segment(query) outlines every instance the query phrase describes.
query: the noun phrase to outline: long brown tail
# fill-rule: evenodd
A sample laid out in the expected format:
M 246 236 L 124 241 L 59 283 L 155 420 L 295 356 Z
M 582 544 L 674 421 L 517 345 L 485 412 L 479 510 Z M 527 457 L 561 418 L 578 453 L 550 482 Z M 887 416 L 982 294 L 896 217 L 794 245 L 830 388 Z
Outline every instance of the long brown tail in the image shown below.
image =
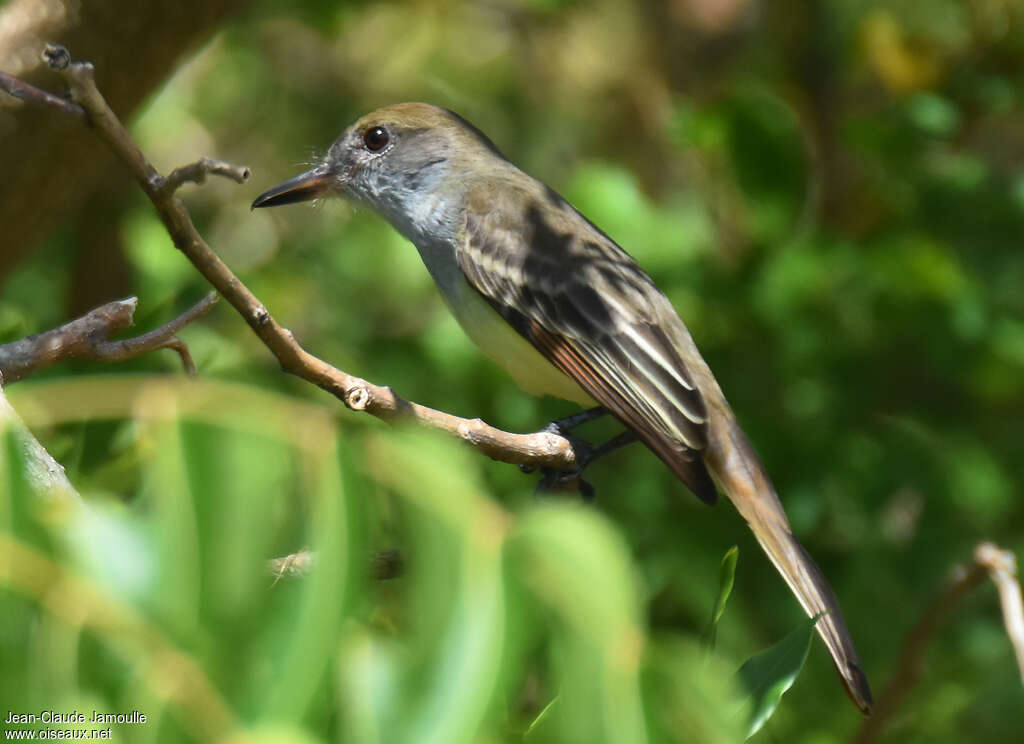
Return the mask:
M 873 702 L 869 686 L 851 637 L 847 629 L 836 597 L 821 571 L 792 533 L 790 525 L 770 479 L 748 440 L 736 422 L 728 416 L 706 452 L 705 461 L 716 483 L 746 520 L 761 546 L 810 617 L 824 613 L 816 623 L 816 629 L 832 657 L 840 677 L 851 699 L 864 714 L 870 713 Z

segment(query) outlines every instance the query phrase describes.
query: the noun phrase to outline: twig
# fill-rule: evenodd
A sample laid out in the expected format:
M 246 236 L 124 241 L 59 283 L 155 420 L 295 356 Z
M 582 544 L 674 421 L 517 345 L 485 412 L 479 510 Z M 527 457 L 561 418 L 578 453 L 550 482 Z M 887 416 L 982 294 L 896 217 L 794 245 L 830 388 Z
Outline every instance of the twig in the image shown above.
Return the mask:
M 136 356 L 149 351 L 164 348 L 172 349 L 178 353 L 188 374 L 195 375 L 196 370 L 187 346 L 175 336 L 184 327 L 209 312 L 219 299 L 216 293 L 211 292 L 181 315 L 159 328 L 136 337 L 119 341 L 97 344 L 98 360 L 109 361 L 118 361 Z
M 1019 672 L 1024 685 L 1024 602 L 1018 577 L 1016 557 L 1010 551 L 1001 549 L 988 541 L 979 545 L 975 551 L 974 560 L 985 568 L 990 578 L 996 586 L 999 595 L 1004 626 L 1014 650 Z
M 274 577 L 274 585 L 286 576 L 303 577 L 309 574 L 313 569 L 317 561 L 316 554 L 306 549 L 294 553 L 267 561 L 268 570 Z M 400 551 L 396 549 L 387 549 L 373 553 L 370 558 L 369 573 L 372 579 L 385 580 L 396 578 L 402 574 L 404 567 L 404 560 Z
M 168 184 L 189 179 L 182 176 L 164 178 L 151 165 L 106 102 L 96 86 L 91 63 L 69 61 L 68 50 L 49 44 L 43 58 L 68 79 L 73 100 L 85 109 L 90 124 L 115 155 L 128 166 L 137 182 L 150 199 L 174 243 L 211 284 L 242 316 L 261 340 L 276 357 L 284 371 L 314 384 L 338 398 L 352 410 L 366 412 L 388 422 L 406 420 L 449 433 L 465 441 L 487 456 L 509 463 L 571 471 L 577 464 L 577 457 L 570 442 L 560 435 L 545 431 L 529 434 L 509 433 L 488 425 L 479 419 L 465 419 L 400 398 L 388 387 L 378 386 L 342 371 L 305 351 L 296 341 L 290 331 L 279 325 L 253 293 L 238 279 L 209 247 L 195 228 L 184 205 Z
M 229 178 L 240 184 L 245 183 L 251 175 L 248 167 L 235 166 L 220 160 L 203 157 L 197 162 L 177 168 L 165 178 L 162 187 L 165 192 L 172 193 L 186 182 L 201 184 L 205 182 L 206 176 L 211 174 Z
M 311 571 L 315 561 L 314 554 L 308 550 L 304 549 L 295 553 L 268 560 L 267 565 L 269 571 L 274 577 L 274 586 L 285 576 L 305 576 Z
M 196 370 L 187 346 L 175 336 L 182 328 L 207 313 L 218 300 L 216 293 L 210 293 L 183 314 L 157 329 L 129 339 L 110 341 L 110 336 L 133 325 L 138 300 L 134 297 L 107 303 L 72 321 L 46 332 L 0 346 L 0 383 L 6 385 L 24 379 L 40 369 L 62 360 L 77 359 L 105 362 L 123 361 L 161 348 L 169 348 L 179 353 L 187 373 L 194 375 Z
M 996 584 L 1000 595 L 1005 627 L 1017 654 L 1018 663 L 1024 676 L 1024 611 L 1021 607 L 1021 592 L 1016 577 L 1016 562 L 1012 553 L 1001 549 L 991 543 L 985 542 L 976 547 L 971 565 L 956 568 L 948 584 L 937 598 L 925 609 L 920 618 L 907 634 L 892 679 L 877 699 L 873 715 L 864 719 L 851 744 L 869 744 L 877 740 L 890 720 L 924 676 L 925 654 L 942 621 L 988 574 Z
M 4 72 L 0 71 L 0 89 L 14 97 L 27 102 L 47 106 L 53 108 L 80 119 L 85 119 L 86 113 L 82 106 L 59 97 L 29 84 Z

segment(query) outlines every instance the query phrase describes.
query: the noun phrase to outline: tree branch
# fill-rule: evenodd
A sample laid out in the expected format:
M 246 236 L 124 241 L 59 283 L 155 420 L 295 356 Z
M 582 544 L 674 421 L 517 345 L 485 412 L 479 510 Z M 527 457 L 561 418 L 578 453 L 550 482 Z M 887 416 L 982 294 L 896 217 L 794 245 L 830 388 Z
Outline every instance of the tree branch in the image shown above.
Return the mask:
M 316 385 L 339 399 L 352 410 L 365 412 L 388 422 L 404 420 L 446 432 L 461 439 L 489 457 L 509 463 L 569 471 L 579 464 L 571 443 L 565 437 L 546 431 L 529 434 L 509 433 L 488 425 L 479 419 L 465 419 L 402 399 L 390 389 L 345 373 L 304 350 L 289 331 L 277 322 L 253 293 L 241 282 L 209 247 L 195 228 L 184 204 L 174 195 L 175 188 L 196 173 L 187 167 L 163 178 L 150 164 L 97 89 L 91 63 L 72 61 L 64 48 L 48 45 L 44 58 L 64 75 L 70 86 L 72 99 L 86 111 L 88 122 L 117 157 L 128 166 L 134 178 L 149 198 L 176 246 L 212 285 L 239 313 L 278 360 L 282 369 Z M 210 173 L 224 174 L 225 168 L 207 168 Z M 247 173 L 248 169 L 240 169 L 231 173 Z
M 274 577 L 274 585 L 286 576 L 292 576 L 303 577 L 309 574 L 315 562 L 314 554 L 305 548 L 295 553 L 267 560 L 267 569 Z
M 248 167 L 234 166 L 226 162 L 204 157 L 194 163 L 177 168 L 168 175 L 164 181 L 163 188 L 165 192 L 172 193 L 185 183 L 190 182 L 197 184 L 204 183 L 207 175 L 216 175 L 228 178 L 240 184 L 245 183 L 251 175 Z
M 268 570 L 274 577 L 274 585 L 286 576 L 303 577 L 309 574 L 314 568 L 317 562 L 317 555 L 305 548 L 297 552 L 281 557 L 268 560 L 267 565 Z M 404 559 L 400 551 L 396 549 L 386 549 L 372 553 L 369 559 L 368 574 L 375 580 L 387 580 L 396 578 L 402 575 L 404 567 Z
M 110 342 L 110 336 L 133 325 L 138 300 L 134 297 L 107 303 L 72 321 L 52 330 L 0 346 L 0 385 L 6 385 L 24 379 L 40 369 L 62 360 L 77 359 L 105 362 L 123 361 L 161 348 L 170 348 L 179 354 L 187 373 L 194 375 L 196 370 L 187 346 L 175 335 L 185 326 L 206 314 L 218 301 L 217 293 L 210 293 L 183 314 L 161 327 L 136 337 Z
M 0 70 L 0 89 L 14 97 L 27 102 L 54 108 L 66 114 L 82 119 L 86 116 L 85 111 L 80 105 L 66 100 L 18 79 Z
M 1001 549 L 992 543 L 984 542 L 975 549 L 974 560 L 984 567 L 996 587 L 999 597 L 1005 630 L 1013 648 L 1022 683 L 1024 683 L 1024 601 L 1018 575 L 1016 557 L 1010 551 Z
M 1016 561 L 1013 554 L 985 541 L 975 548 L 972 562 L 966 567 L 957 567 L 948 583 L 939 595 L 924 611 L 919 619 L 907 634 L 891 680 L 877 699 L 873 715 L 864 719 L 859 730 L 852 740 L 852 744 L 870 744 L 877 741 L 890 720 L 924 676 L 926 652 L 941 623 L 964 598 L 988 576 L 993 580 L 999 593 L 1005 627 L 1014 649 L 1021 674 L 1024 679 L 1024 609 L 1021 604 L 1021 591 L 1016 572 Z

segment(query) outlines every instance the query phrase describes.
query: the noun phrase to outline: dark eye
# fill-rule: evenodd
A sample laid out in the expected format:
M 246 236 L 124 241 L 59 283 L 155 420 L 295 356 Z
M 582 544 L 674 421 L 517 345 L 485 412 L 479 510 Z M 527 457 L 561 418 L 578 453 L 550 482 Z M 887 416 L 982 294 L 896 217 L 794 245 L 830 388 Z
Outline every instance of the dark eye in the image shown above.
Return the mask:
M 388 144 L 390 137 L 386 129 L 379 126 L 375 126 L 367 129 L 363 134 L 363 139 L 365 147 L 372 152 L 377 152 L 381 150 Z

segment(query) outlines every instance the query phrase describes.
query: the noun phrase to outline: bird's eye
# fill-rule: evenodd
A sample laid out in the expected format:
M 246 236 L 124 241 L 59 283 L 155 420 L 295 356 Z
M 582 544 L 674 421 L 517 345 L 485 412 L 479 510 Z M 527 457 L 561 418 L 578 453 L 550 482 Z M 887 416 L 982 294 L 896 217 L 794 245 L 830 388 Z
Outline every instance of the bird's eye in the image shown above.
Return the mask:
M 363 139 L 365 147 L 372 152 L 379 152 L 389 143 L 390 136 L 387 130 L 379 126 L 374 126 L 367 129 L 363 134 Z

